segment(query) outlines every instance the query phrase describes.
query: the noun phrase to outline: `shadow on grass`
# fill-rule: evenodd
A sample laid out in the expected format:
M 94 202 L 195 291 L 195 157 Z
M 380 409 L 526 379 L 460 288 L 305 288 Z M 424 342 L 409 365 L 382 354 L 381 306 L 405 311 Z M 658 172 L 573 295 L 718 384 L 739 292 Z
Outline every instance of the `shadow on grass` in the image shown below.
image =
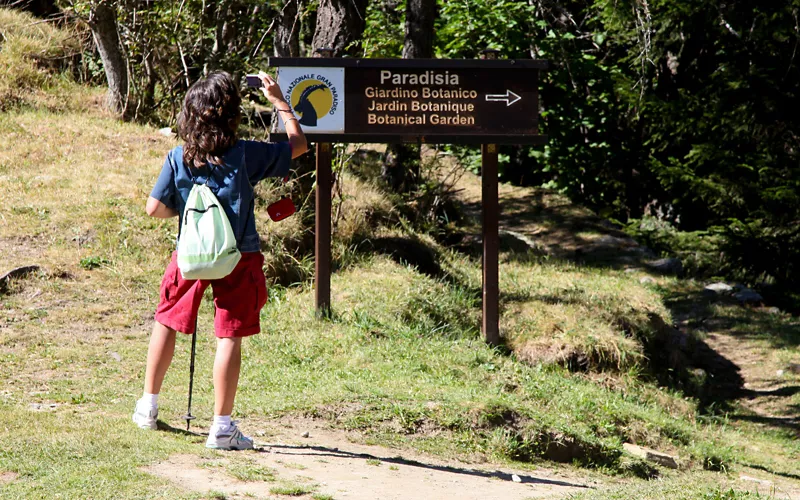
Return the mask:
M 664 302 L 677 322 L 692 328 L 704 331 L 724 331 L 729 335 L 751 339 L 767 340 L 775 349 L 800 346 L 800 321 L 788 322 L 780 316 L 771 314 L 740 305 L 736 300 L 730 297 L 714 295 L 700 291 L 690 291 L 673 289 L 663 291 Z M 715 309 L 717 305 L 726 306 L 725 315 L 721 317 Z
M 303 445 L 268 445 L 261 451 L 287 455 L 301 455 L 366 460 L 378 460 L 386 463 L 410 466 L 443 472 L 493 479 L 512 481 L 512 474 L 499 471 L 488 471 L 425 463 L 415 460 L 405 459 L 399 456 L 393 457 L 381 457 L 366 453 L 356 453 L 323 446 Z M 518 475 L 523 484 L 544 484 L 548 485 L 591 489 L 590 486 L 536 477 L 528 475 Z
M 776 471 L 762 465 L 752 464 L 744 462 L 740 462 L 741 465 L 747 467 L 754 469 L 763 471 L 772 474 L 779 476 L 797 480 L 800 480 L 800 475 L 796 474 Z
M 193 432 L 190 430 L 174 427 L 161 420 L 157 420 L 157 427 L 159 431 L 161 431 L 184 436 L 200 437 L 204 437 L 207 435 L 205 434 Z
M 705 332 L 722 332 L 726 335 L 754 340 L 766 340 L 774 349 L 800 346 L 800 323 L 787 321 L 779 316 L 740 305 L 734 298 L 696 290 L 669 289 L 662 291 L 665 303 L 674 318 L 684 329 Z M 793 418 L 742 414 L 739 410 L 731 407 L 730 402 L 742 398 L 778 397 L 787 398 L 800 393 L 800 386 L 786 386 L 768 390 L 753 390 L 744 388 L 744 381 L 739 372 L 739 367 L 716 352 L 696 336 L 691 336 L 705 347 L 700 350 L 715 354 L 721 360 L 725 360 L 727 364 L 716 362 L 711 365 L 717 370 L 707 370 L 707 375 L 699 388 L 701 400 L 701 409 L 728 410 L 731 420 L 748 421 L 782 429 L 792 429 L 800 438 L 800 420 Z M 724 306 L 722 315 L 717 306 Z
M 618 227 L 593 214 L 569 202 L 554 204 L 545 198 L 552 195 L 541 189 L 525 195 L 501 199 L 500 229 L 503 234 L 501 241 L 509 235 L 516 235 L 536 245 L 520 249 L 510 241 L 505 246 L 514 256 L 529 251 L 538 253 L 545 249 L 551 256 L 588 266 L 607 268 L 621 268 L 633 266 L 646 267 L 647 261 L 657 258 L 652 252 L 641 246 Z M 462 203 L 463 211 L 479 221 L 482 207 L 479 202 Z M 480 248 L 473 243 L 470 254 L 478 252 Z M 480 245 L 480 237 L 476 243 Z
M 751 328 L 757 336 L 773 327 L 780 345 L 797 345 L 800 341 L 800 327 L 766 319 L 764 315 L 738 314 L 728 318 L 714 318 L 713 299 L 702 293 L 684 294 L 666 291 L 665 304 L 684 327 L 682 331 L 665 324 L 658 318 L 651 318 L 653 335 L 634 325 L 625 325 L 625 318 L 619 318 L 623 330 L 639 337 L 650 361 L 648 370 L 660 384 L 681 390 L 687 395 L 698 398 L 701 414 L 729 410 L 731 401 L 743 396 L 744 380 L 737 365 L 713 349 L 691 331 L 698 324 L 713 319 L 715 328 Z M 501 227 L 507 233 L 500 240 L 507 259 L 534 262 L 542 257 L 539 253 L 544 246 L 556 257 L 592 266 L 618 268 L 632 266 L 646 267 L 654 256 L 620 230 L 599 218 L 568 203 L 557 205 L 546 199 L 548 193 L 537 191 L 527 195 L 503 200 Z M 447 272 L 441 264 L 442 257 L 434 246 L 419 238 L 407 237 L 383 237 L 364 241 L 359 247 L 360 252 L 386 255 L 400 264 L 414 266 L 423 274 L 466 292 L 476 307 L 480 307 L 481 287 L 467 285 L 462 279 Z M 505 293 L 501 291 L 501 306 L 516 302 L 536 300 L 549 304 L 584 304 L 584 297 L 568 294 L 547 294 Z M 446 241 L 447 245 L 469 255 L 479 256 L 481 252 L 481 236 L 473 234 L 462 234 L 462 241 Z M 464 212 L 474 217 L 480 214 L 481 207 L 478 202 L 464 205 Z M 439 316 L 439 311 L 425 311 L 435 322 L 445 324 L 453 318 Z M 456 321 L 460 327 L 475 331 L 473 326 Z M 508 346 L 502 345 L 501 352 L 510 353 Z M 584 364 L 574 363 L 580 369 Z
M 800 386 L 786 386 L 772 390 L 743 390 L 742 396 L 751 398 L 768 396 L 789 397 L 794 395 L 800 392 Z
M 796 434 L 796 438 L 800 438 L 800 418 L 796 417 L 774 417 L 758 415 L 751 415 L 735 414 L 729 416 L 733 420 L 745 421 L 792 430 Z

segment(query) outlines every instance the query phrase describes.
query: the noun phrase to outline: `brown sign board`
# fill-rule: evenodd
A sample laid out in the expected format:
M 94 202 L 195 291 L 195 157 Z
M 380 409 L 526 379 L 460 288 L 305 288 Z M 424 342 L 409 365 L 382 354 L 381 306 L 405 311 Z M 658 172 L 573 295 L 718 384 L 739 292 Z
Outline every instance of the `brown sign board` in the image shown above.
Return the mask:
M 543 144 L 547 138 L 539 134 L 539 104 L 538 93 L 539 71 L 547 67 L 546 61 L 528 60 L 484 60 L 271 58 L 268 65 L 279 68 L 279 82 L 300 121 L 309 140 L 313 142 L 376 142 L 380 143 L 401 142 L 468 144 L 490 143 L 501 144 Z M 282 134 L 272 134 L 272 140 L 280 140 Z M 303 114 L 313 114 L 313 119 Z

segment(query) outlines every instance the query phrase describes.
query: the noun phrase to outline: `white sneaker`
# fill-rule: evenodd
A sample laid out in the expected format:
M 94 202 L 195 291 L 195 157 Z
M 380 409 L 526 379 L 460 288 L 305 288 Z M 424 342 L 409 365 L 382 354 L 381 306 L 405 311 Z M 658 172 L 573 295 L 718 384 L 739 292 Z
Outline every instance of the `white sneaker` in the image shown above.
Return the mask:
M 238 421 L 232 421 L 230 426 L 220 428 L 212 426 L 210 430 L 206 446 L 208 448 L 224 450 L 242 450 L 253 449 L 254 447 L 252 438 L 243 435 L 241 431 L 237 426 Z
M 132 417 L 132 420 L 139 428 L 153 430 L 157 430 L 157 425 L 158 407 L 145 406 L 138 401 Z

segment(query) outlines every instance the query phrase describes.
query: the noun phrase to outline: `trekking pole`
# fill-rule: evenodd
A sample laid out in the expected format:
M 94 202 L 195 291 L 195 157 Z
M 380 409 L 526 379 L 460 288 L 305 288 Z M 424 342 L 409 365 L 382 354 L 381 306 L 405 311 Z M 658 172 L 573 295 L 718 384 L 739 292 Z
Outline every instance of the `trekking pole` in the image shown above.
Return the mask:
M 186 422 L 186 430 L 189 431 L 190 425 L 190 421 L 196 419 L 191 413 L 192 394 L 193 388 L 193 380 L 194 368 L 195 356 L 196 336 L 196 332 L 192 334 L 191 350 L 190 363 L 190 379 L 189 383 L 188 404 L 187 414 L 183 418 Z

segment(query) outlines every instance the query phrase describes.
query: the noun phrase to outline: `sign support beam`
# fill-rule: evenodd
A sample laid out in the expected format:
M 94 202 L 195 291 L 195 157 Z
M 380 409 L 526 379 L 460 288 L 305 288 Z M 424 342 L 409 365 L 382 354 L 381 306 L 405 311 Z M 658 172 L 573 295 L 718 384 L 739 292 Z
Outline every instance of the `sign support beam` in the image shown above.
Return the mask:
M 321 318 L 326 318 L 330 316 L 331 309 L 330 286 L 331 264 L 331 231 L 332 209 L 331 197 L 332 175 L 332 145 L 328 143 L 316 143 L 316 182 L 315 205 L 315 297 L 316 317 Z M 319 48 L 316 52 L 320 58 L 331 57 L 332 49 Z
M 482 166 L 481 170 L 482 182 L 483 244 L 482 275 L 482 331 L 485 341 L 491 345 L 500 345 L 499 322 L 499 265 L 498 261 L 499 241 L 498 231 L 499 217 L 498 184 L 498 159 L 497 144 L 484 144 L 482 148 Z
M 485 341 L 492 346 L 500 345 L 499 320 L 499 213 L 498 186 L 498 149 L 497 144 L 482 144 L 481 150 L 482 156 L 481 176 L 482 180 L 482 216 L 483 247 L 482 270 L 482 333 Z M 498 51 L 488 49 L 481 52 L 481 59 L 493 60 L 497 58 Z

